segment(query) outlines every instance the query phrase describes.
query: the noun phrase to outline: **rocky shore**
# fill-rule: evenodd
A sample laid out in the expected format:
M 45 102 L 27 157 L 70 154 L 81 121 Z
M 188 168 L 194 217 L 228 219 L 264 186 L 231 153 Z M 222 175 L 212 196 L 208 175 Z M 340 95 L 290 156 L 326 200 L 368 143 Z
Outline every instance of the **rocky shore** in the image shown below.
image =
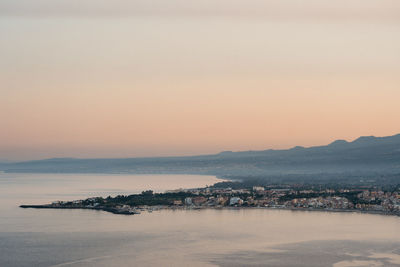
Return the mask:
M 143 206 L 145 207 L 136 207 L 132 208 L 122 207 L 116 207 L 112 208 L 106 207 L 63 206 L 55 206 L 51 204 L 47 204 L 43 205 L 20 205 L 20 208 L 47 209 L 78 209 L 93 210 L 109 212 L 114 214 L 129 215 L 141 214 L 142 211 L 152 212 L 158 210 L 194 210 L 217 209 L 219 210 L 224 209 L 228 210 L 251 209 L 281 210 L 299 211 L 318 212 L 353 213 L 372 214 L 379 215 L 396 216 L 400 216 L 400 212 L 374 211 L 361 210 L 353 209 L 330 209 L 306 208 L 284 207 L 248 207 L 242 206 L 238 207 L 222 206 L 164 206 L 161 205 L 152 207 Z
M 50 204 L 46 204 L 44 205 L 20 205 L 20 208 L 24 208 L 45 209 L 80 209 L 99 210 L 109 212 L 115 214 L 132 215 L 136 214 L 140 214 L 140 211 L 139 211 L 135 209 L 124 209 L 105 207 L 86 207 L 80 206 L 82 207 L 76 206 L 55 206 Z

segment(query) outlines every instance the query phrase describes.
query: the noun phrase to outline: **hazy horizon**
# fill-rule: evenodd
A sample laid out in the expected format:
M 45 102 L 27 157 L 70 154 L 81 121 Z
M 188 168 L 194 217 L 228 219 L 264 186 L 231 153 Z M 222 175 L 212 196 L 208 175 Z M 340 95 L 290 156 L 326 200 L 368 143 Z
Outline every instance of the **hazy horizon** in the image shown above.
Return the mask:
M 89 0 L 75 1 L 59 0 L 19 1 L 3 0 L 0 7 L 0 159 L 17 161 L 58 157 L 105 158 L 200 155 L 230 150 L 235 151 L 291 148 L 298 145 L 307 147 L 327 144 L 338 139 L 352 140 L 365 135 L 386 136 L 400 133 L 399 115 L 400 83 L 400 2 L 391 0 L 339 1 L 316 0 L 192 1 L 99 1 Z
M 0 163 L 4 163 L 19 162 L 34 160 L 42 160 L 62 158 L 81 159 L 112 159 L 135 158 L 150 158 L 165 157 L 196 156 L 204 156 L 216 154 L 224 152 L 235 152 L 258 151 L 264 151 L 272 149 L 273 150 L 281 150 L 292 149 L 298 147 L 311 148 L 313 147 L 326 146 L 336 141 L 344 141 L 350 143 L 358 139 L 358 138 L 367 137 L 381 138 L 384 137 L 391 137 L 400 135 L 400 132 L 392 135 L 386 136 L 374 136 L 368 135 L 360 136 L 357 138 L 349 140 L 341 139 L 336 139 L 332 140 L 328 143 L 323 144 L 319 144 L 308 146 L 297 145 L 289 147 L 279 148 L 264 148 L 252 150 L 229 150 L 219 151 L 208 153 L 199 154 L 169 155 L 157 155 L 129 157 L 106 157 L 108 156 L 102 157 L 78 157 L 73 155 L 62 157 L 49 157 L 45 158 L 25 159 L 20 160 L 4 159 L 0 159 Z

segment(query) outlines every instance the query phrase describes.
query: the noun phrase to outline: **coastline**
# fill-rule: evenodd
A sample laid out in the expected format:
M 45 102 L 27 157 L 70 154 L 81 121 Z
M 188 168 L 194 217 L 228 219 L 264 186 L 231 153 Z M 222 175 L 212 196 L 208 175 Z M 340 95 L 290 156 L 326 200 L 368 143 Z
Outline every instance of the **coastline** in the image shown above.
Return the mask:
M 93 210 L 109 212 L 114 214 L 127 215 L 132 215 L 139 214 L 143 211 L 151 212 L 155 211 L 164 210 L 204 210 L 208 209 L 221 210 L 230 210 L 253 209 L 278 210 L 295 211 L 321 212 L 338 213 L 350 213 L 369 214 L 376 215 L 393 216 L 400 217 L 400 213 L 396 213 L 383 211 L 369 210 L 345 209 L 315 209 L 311 208 L 279 207 L 246 207 L 242 206 L 240 207 L 218 206 L 195 206 L 191 207 L 183 206 L 161 206 L 163 205 L 156 206 L 140 207 L 136 207 L 132 210 L 123 210 L 115 208 L 99 207 L 76 207 L 54 206 L 48 205 L 19 205 L 20 208 L 47 209 L 72 209 Z

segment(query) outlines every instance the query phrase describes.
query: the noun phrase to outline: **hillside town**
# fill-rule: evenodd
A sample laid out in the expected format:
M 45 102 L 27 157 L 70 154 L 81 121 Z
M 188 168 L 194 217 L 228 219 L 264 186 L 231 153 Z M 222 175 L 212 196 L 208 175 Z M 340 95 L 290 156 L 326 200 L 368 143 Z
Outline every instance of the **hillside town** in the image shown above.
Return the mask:
M 342 189 L 302 189 L 290 187 L 271 188 L 262 186 L 254 186 L 250 188 L 234 189 L 230 187 L 223 188 L 211 187 L 191 189 L 180 189 L 167 191 L 163 193 L 155 193 L 151 190 L 145 191 L 140 194 L 102 198 L 98 197 L 72 201 L 56 201 L 50 204 L 42 205 L 22 205 L 21 208 L 48 208 L 71 209 L 90 209 L 101 210 L 118 214 L 138 214 L 142 211 L 150 211 L 161 209 L 193 209 L 216 208 L 249 208 L 253 207 L 277 209 L 336 211 L 356 211 L 400 216 L 400 190 L 386 191 L 360 188 Z

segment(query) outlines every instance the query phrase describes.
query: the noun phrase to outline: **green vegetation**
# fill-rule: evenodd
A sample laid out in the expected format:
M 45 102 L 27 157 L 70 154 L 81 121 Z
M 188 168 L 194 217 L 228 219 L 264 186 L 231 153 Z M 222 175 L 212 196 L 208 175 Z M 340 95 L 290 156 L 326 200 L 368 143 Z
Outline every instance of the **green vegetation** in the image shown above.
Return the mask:
M 150 190 L 148 191 L 144 191 L 140 194 L 129 195 L 127 196 L 119 195 L 115 197 L 108 197 L 104 200 L 97 203 L 107 206 L 124 205 L 137 206 L 141 206 L 145 205 L 149 206 L 162 205 L 172 205 L 174 201 L 181 201 L 183 202 L 186 197 L 192 197 L 197 195 L 188 192 L 168 193 L 154 193 Z

